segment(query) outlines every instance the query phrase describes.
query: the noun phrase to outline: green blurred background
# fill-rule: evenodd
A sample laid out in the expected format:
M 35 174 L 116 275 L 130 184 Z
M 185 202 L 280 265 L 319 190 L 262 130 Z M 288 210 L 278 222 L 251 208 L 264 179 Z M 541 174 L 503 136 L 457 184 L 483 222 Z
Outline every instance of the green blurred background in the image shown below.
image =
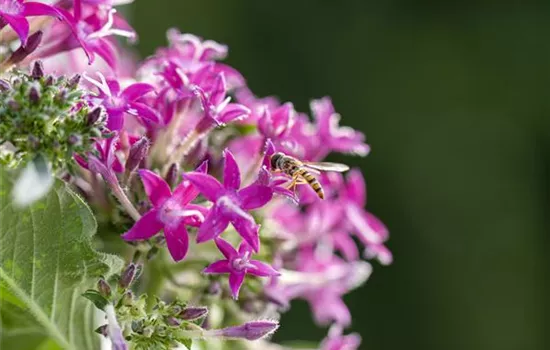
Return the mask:
M 374 151 L 365 159 L 345 158 L 346 162 L 363 168 L 369 187 L 369 209 L 388 225 L 392 234 L 389 244 L 396 258 L 392 267 L 377 266 L 369 283 L 346 298 L 354 315 L 353 329 L 364 337 L 362 349 L 549 349 L 547 295 L 549 291 L 547 249 L 550 239 L 550 56 L 550 2 L 520 1 L 506 3 L 491 1 L 229 1 L 137 0 L 129 9 L 141 39 L 138 47 L 142 55 L 150 55 L 157 46 L 166 44 L 165 31 L 170 26 L 230 45 L 229 63 L 245 74 L 251 87 L 258 95 L 277 95 L 283 100 L 293 101 L 299 110 L 307 111 L 309 99 L 330 94 L 345 123 L 365 132 Z M 306 305 L 297 303 L 285 317 L 276 339 L 320 339 L 326 331 L 314 327 Z

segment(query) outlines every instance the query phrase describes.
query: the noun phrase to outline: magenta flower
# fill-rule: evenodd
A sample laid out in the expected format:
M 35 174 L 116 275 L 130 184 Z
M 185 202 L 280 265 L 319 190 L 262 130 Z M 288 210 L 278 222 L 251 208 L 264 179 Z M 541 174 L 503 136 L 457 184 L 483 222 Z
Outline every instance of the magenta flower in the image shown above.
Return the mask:
M 107 128 L 114 131 L 118 131 L 123 127 L 124 121 L 124 114 L 127 113 L 144 119 L 151 122 L 156 123 L 160 122 L 160 117 L 156 111 L 139 100 L 156 89 L 152 85 L 144 83 L 135 83 L 130 85 L 121 91 L 120 85 L 117 80 L 111 79 L 106 80 L 102 74 L 98 72 L 99 81 L 86 77 L 85 78 L 99 89 L 99 94 L 96 102 L 104 106 L 108 116 L 107 123 Z
M 118 134 L 113 136 L 113 137 L 99 141 L 95 143 L 97 154 L 88 154 L 87 161 L 82 157 L 76 154 L 74 157 L 78 164 L 94 173 L 98 173 L 109 183 L 115 183 L 118 181 L 115 173 L 121 173 L 124 171 L 124 167 L 116 155 L 117 145 L 119 138 Z
M 354 333 L 347 335 L 342 335 L 342 326 L 336 325 L 329 330 L 329 334 L 323 341 L 320 346 L 320 350 L 358 350 L 361 343 L 361 339 L 360 334 Z
M 227 149 L 224 153 L 225 162 L 224 167 L 223 185 L 215 178 L 207 174 L 196 172 L 185 174 L 184 177 L 196 186 L 206 199 L 214 203 L 203 223 L 200 227 L 197 236 L 197 243 L 204 242 L 214 238 L 221 234 L 227 227 L 231 223 L 244 240 L 258 253 L 259 247 L 259 226 L 255 223 L 254 219 L 247 211 L 260 208 L 270 201 L 273 195 L 273 191 L 268 185 L 254 184 L 239 190 L 241 182 L 240 171 L 232 154 Z
M 203 132 L 212 128 L 212 127 L 224 125 L 232 121 L 243 119 L 247 117 L 250 113 L 249 109 L 243 105 L 236 103 L 230 103 L 231 97 L 227 96 L 227 90 L 225 78 L 223 73 L 217 74 L 217 76 L 209 90 L 207 92 L 198 86 L 193 87 L 194 92 L 199 98 L 204 111 L 204 115 L 198 123 L 197 128 L 198 132 Z
M 228 242 L 220 238 L 216 238 L 215 243 L 220 251 L 226 259 L 217 261 L 209 265 L 203 272 L 209 274 L 229 274 L 229 283 L 233 298 L 237 299 L 238 295 L 246 274 L 261 277 L 268 277 L 281 275 L 269 265 L 261 261 L 249 259 L 252 253 L 251 247 L 244 241 L 240 244 L 238 252 Z
M 179 261 L 183 259 L 188 251 L 189 239 L 186 225 L 191 226 L 198 227 L 203 221 L 207 211 L 204 207 L 190 203 L 199 193 L 191 183 L 187 181 L 183 181 L 172 193 L 168 184 L 158 175 L 148 170 L 140 170 L 139 174 L 141 178 L 146 192 L 149 199 L 153 205 L 153 208 L 143 215 L 134 225 L 129 231 L 122 235 L 122 238 L 128 241 L 141 240 L 146 240 L 157 234 L 160 230 L 164 230 L 167 246 L 172 257 L 175 261 Z M 196 175 L 206 171 L 207 165 L 205 161 L 197 170 Z
M 70 35 L 66 35 L 66 29 L 58 27 L 56 32 L 51 37 L 54 42 L 58 37 L 59 39 L 41 52 L 42 56 L 49 56 L 57 53 L 74 49 L 81 46 L 88 58 L 89 64 L 93 63 L 96 54 L 100 56 L 111 68 L 115 68 L 117 63 L 117 54 L 114 42 L 109 38 L 112 36 L 120 36 L 135 40 L 136 35 L 134 31 L 128 28 L 125 22 L 120 20 L 116 15 L 116 10 L 111 8 L 107 11 L 104 10 L 101 3 L 96 4 L 97 8 L 88 17 L 83 17 L 82 0 L 74 0 L 74 15 L 63 9 L 59 9 L 61 14 L 70 27 L 72 32 Z M 114 28 L 118 24 L 122 24 L 122 28 Z
M 328 96 L 323 98 L 311 101 L 311 107 L 316 123 L 318 137 L 320 138 L 321 145 L 329 151 L 334 151 L 346 153 L 351 153 L 363 156 L 367 155 L 370 151 L 370 147 L 364 143 L 365 137 L 363 134 L 349 127 L 338 126 L 341 116 L 335 112 L 331 99 Z M 324 152 L 319 152 L 320 159 L 325 156 Z
M 59 11 L 55 7 L 39 2 L 24 2 L 24 0 L 0 0 L 0 29 L 7 25 L 11 27 L 16 33 L 19 36 L 22 46 L 26 46 L 30 28 L 29 23 L 26 17 L 39 16 L 52 16 L 61 19 L 62 17 Z

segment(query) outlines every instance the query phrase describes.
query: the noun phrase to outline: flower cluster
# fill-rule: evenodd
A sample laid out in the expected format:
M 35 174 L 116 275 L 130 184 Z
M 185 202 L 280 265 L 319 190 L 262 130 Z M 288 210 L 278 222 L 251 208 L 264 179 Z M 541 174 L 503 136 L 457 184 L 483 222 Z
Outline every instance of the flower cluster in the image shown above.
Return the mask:
M 373 267 L 363 259 L 376 259 L 384 265 L 392 262 L 392 255 L 384 243 L 388 238 L 388 229 L 366 209 L 366 185 L 360 172 L 312 174 L 323 188 L 324 200 L 305 181 L 302 164 L 322 161 L 331 151 L 364 156 L 370 152 L 363 133 L 342 125 L 329 97 L 311 102 L 312 117 L 295 110 L 293 103 L 255 96 L 238 70 L 221 62 L 227 55 L 227 46 L 172 29 L 168 31 L 168 45 L 140 63 L 116 42 L 117 35 L 135 40 L 135 32 L 113 7 L 123 0 L 63 0 L 54 5 L 21 0 L 0 0 L 0 101 L 0 141 L 11 141 L 7 149 L 24 160 L 41 153 L 64 175 L 64 179 L 78 189 L 97 214 L 102 238 L 117 232 L 125 246 L 118 252 L 131 257 L 133 262 L 115 282 L 100 281 L 97 290 L 88 292 L 86 296 L 107 313 L 107 324 L 98 331 L 110 338 L 116 348 L 124 349 L 129 341 L 134 348 L 167 348 L 197 339 L 259 339 L 274 331 L 279 324 L 273 320 L 296 299 L 305 299 L 311 306 L 313 318 L 320 326 L 331 325 L 331 331 L 320 347 L 325 350 L 357 349 L 361 339 L 355 334 L 343 335 L 343 329 L 351 324 L 351 314 L 341 297 L 366 281 Z M 270 159 L 278 151 L 297 161 L 292 170 L 275 168 Z M 143 278 L 137 281 L 136 264 L 143 267 Z M 77 74 L 82 80 L 63 78 L 64 74 Z M 146 293 L 138 299 L 133 295 L 137 289 Z M 111 283 L 118 283 L 117 291 L 111 291 Z M 30 74 L 20 73 L 32 66 Z M 257 348 L 268 348 L 264 341 Z

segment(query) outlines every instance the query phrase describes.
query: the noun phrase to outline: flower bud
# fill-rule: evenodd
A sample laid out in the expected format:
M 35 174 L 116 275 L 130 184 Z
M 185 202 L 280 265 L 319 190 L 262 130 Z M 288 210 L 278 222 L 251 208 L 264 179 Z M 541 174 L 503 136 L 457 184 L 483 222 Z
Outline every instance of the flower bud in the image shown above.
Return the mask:
M 52 75 L 48 75 L 45 80 L 44 82 L 44 86 L 48 87 L 53 85 L 55 83 L 55 79 Z
M 179 313 L 178 317 L 184 320 L 190 321 L 198 319 L 207 315 L 209 310 L 205 307 L 187 307 L 180 313 Z
M 166 317 L 165 320 L 166 324 L 176 327 L 180 325 L 181 323 L 181 321 L 176 318 L 172 316 L 168 316 L 170 317 Z
M 179 165 L 176 163 L 172 163 L 172 164 L 169 168 L 165 178 L 166 181 L 170 187 L 174 187 L 177 181 L 178 177 L 179 169 Z
M 129 287 L 132 283 L 134 280 L 136 273 L 136 265 L 132 263 L 130 263 L 124 271 L 123 271 L 119 281 L 120 288 L 121 287 L 125 289 Z
M 132 292 L 131 291 L 127 291 L 122 297 L 121 300 L 121 304 L 126 306 L 130 306 L 132 305 L 134 300 L 134 296 Z
M 253 321 L 245 323 L 239 326 L 228 327 L 214 331 L 217 335 L 228 338 L 243 338 L 249 340 L 256 340 L 264 337 L 274 332 L 279 326 L 278 322 L 274 321 L 264 320 L 260 320 L 258 321 Z
M 68 141 L 69 144 L 75 146 L 73 145 L 78 145 L 82 144 L 82 136 L 73 134 L 69 136 Z
M 8 81 L 4 80 L 5 79 L 0 79 L 0 92 L 5 91 L 7 91 L 11 89 L 11 87 Z
M 208 287 L 207 292 L 207 293 L 211 295 L 219 295 L 217 294 L 221 293 L 221 287 L 219 282 L 217 281 L 212 281 Z
M 31 103 L 36 104 L 40 101 L 40 93 L 36 87 L 34 86 L 30 88 L 28 97 Z
M 44 77 L 44 67 L 41 61 L 36 61 L 33 66 L 31 73 L 32 78 L 37 80 L 43 77 Z
M 95 109 L 88 113 L 87 118 L 87 125 L 90 126 L 94 125 L 99 119 L 101 115 L 102 111 L 103 110 L 99 107 L 95 108 Z
M 99 292 L 103 297 L 108 298 L 111 296 L 111 289 L 109 285 L 104 279 L 99 279 L 97 287 Z
M 81 75 L 79 74 L 75 74 L 74 76 L 70 78 L 66 85 L 69 89 L 73 89 L 77 87 L 81 79 Z
M 19 110 L 21 106 L 20 105 L 17 101 L 13 100 L 11 100 L 7 102 L 7 104 L 8 108 L 13 111 L 17 111 Z
M 9 58 L 8 61 L 11 64 L 16 64 L 22 61 L 27 57 L 33 52 L 34 52 L 40 43 L 43 35 L 42 31 L 37 31 L 37 32 L 28 37 L 26 46 L 21 45 Z
M 108 325 L 106 324 L 101 326 L 96 329 L 95 328 L 95 332 L 106 337 L 108 336 Z
M 137 169 L 142 160 L 144 159 L 147 154 L 149 147 L 149 141 L 146 137 L 142 137 L 141 139 L 134 143 L 130 149 L 128 158 L 126 162 L 126 171 L 131 172 Z

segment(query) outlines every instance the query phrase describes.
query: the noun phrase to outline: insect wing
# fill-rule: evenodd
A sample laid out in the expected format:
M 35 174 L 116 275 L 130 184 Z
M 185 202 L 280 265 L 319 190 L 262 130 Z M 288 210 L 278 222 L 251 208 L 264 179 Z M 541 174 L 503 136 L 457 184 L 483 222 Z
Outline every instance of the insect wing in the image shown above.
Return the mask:
M 339 163 L 325 162 L 304 162 L 303 165 L 304 166 L 308 168 L 320 171 L 321 171 L 344 172 L 349 170 L 349 167 L 347 165 Z

